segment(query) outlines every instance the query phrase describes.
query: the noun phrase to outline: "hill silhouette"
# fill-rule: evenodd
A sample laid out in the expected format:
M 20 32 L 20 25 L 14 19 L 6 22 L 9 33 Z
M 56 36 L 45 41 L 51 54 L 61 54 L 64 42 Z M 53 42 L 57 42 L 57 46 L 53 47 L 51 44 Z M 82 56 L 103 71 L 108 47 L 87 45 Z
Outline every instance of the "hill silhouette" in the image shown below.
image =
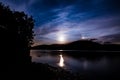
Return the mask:
M 119 51 L 120 47 L 120 45 L 114 44 L 110 44 L 112 43 L 107 42 L 103 44 L 101 44 L 97 42 L 93 41 L 95 40 L 89 39 L 91 40 L 80 40 L 65 44 L 59 44 L 45 45 L 40 45 L 32 47 L 32 49 L 41 49 L 45 50 L 43 49 L 50 50 L 48 49 L 53 50 L 109 50 L 107 51 L 115 50 Z

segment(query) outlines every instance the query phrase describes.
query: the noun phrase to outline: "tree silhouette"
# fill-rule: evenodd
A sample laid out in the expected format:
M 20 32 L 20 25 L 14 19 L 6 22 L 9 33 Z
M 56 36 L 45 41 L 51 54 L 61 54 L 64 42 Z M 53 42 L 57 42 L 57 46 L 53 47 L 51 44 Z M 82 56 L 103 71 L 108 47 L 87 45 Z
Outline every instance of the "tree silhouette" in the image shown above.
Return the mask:
M 24 12 L 13 11 L 12 12 L 8 6 L 4 6 L 1 2 L 0 4 L 0 42 L 1 52 L 4 52 L 1 55 L 3 58 L 1 59 L 3 67 L 6 66 L 12 66 L 12 67 L 16 65 L 27 64 L 30 62 L 30 58 L 29 53 L 32 42 L 33 37 L 33 33 L 34 21 L 32 17 L 33 16 L 29 16 L 24 13 Z M 5 60 L 3 60 L 4 58 L 5 58 Z

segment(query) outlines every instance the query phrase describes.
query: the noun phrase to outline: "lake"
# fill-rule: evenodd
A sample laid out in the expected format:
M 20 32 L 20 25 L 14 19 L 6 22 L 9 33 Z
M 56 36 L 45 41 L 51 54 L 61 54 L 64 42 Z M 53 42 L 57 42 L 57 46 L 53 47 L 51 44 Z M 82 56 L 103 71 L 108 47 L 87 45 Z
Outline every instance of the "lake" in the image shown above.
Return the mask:
M 109 52 L 107 51 L 81 51 L 77 50 L 79 51 L 69 50 L 31 50 L 30 56 L 31 54 L 32 58 L 32 62 L 41 63 L 46 63 L 52 66 L 56 67 L 60 67 L 66 70 L 68 70 L 74 73 L 84 74 L 95 75 L 108 75 L 106 74 L 114 75 L 115 72 L 115 75 L 118 71 L 119 73 L 120 63 L 120 52 L 118 51 Z M 61 57 L 64 59 L 63 64 L 62 66 L 58 65 L 60 64 Z M 62 56 L 60 56 L 61 54 Z

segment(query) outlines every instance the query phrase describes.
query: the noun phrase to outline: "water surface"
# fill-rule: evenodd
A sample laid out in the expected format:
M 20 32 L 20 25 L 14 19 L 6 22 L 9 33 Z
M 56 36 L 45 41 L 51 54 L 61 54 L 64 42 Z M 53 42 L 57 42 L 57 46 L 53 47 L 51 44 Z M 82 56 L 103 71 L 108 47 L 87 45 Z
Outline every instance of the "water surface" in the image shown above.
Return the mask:
M 57 67 L 61 67 L 58 65 L 60 61 L 60 56 L 58 55 L 62 54 L 64 61 L 64 66 L 62 68 L 70 71 L 74 73 L 87 74 L 100 74 L 102 75 L 107 74 L 113 74 L 113 72 L 115 72 L 119 71 L 120 63 L 120 57 L 119 52 L 114 52 L 98 51 L 90 51 L 92 52 L 86 51 L 81 51 L 65 50 L 67 51 L 63 50 L 31 50 L 31 54 L 30 54 L 32 57 L 32 62 L 42 63 L 46 63 L 52 66 Z

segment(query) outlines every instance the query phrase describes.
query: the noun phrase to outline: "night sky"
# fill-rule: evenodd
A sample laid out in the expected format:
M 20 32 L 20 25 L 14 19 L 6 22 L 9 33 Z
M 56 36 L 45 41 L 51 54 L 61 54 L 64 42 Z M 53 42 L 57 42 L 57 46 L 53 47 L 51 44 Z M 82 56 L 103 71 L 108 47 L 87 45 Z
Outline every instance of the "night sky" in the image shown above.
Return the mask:
M 12 10 L 23 11 L 27 14 L 30 15 L 32 15 L 35 20 L 35 25 L 34 30 L 36 35 L 34 39 L 35 45 L 42 44 L 43 44 L 64 43 L 79 40 L 84 38 L 86 39 L 91 38 L 95 38 L 99 40 L 100 41 L 109 41 L 115 43 L 120 43 L 120 0 L 0 0 L 1 3 L 2 1 L 5 5 L 9 5 Z

